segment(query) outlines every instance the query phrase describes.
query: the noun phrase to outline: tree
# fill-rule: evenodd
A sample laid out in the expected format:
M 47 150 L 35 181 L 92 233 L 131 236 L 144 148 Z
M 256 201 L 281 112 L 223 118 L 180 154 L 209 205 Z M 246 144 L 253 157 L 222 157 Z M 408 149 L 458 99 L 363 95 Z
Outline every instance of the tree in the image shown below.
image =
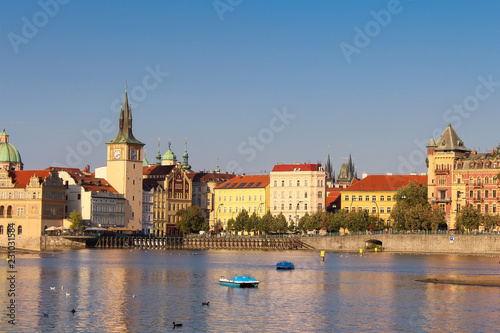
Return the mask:
M 489 228 L 493 228 L 500 225 L 500 216 L 498 215 L 494 215 L 487 213 L 485 215 L 484 213 L 483 219 L 484 227 Z
M 483 217 L 481 213 L 475 208 L 471 205 L 467 205 L 461 209 L 456 218 L 456 225 L 461 231 L 478 229 L 480 224 L 481 225 L 483 221 Z
M 177 229 L 184 233 L 198 232 L 202 230 L 207 231 L 209 230 L 209 226 L 202 215 L 200 207 L 196 206 L 190 206 L 180 210 L 176 214 L 179 218 L 176 224 Z
M 274 220 L 273 226 L 272 226 L 271 230 L 279 233 L 283 233 L 287 231 L 288 229 L 288 224 L 285 217 L 281 211 L 280 213 Z
M 307 211 L 299 220 L 299 222 L 297 228 L 302 231 L 306 231 L 308 230 L 307 227 L 310 223 L 309 221 L 311 218 Z
M 70 230 L 82 230 L 83 228 L 82 217 L 80 213 L 75 210 L 73 210 L 70 214 L 69 219 L 70 223 L 71 221 Z
M 237 216 L 235 220 L 233 231 L 239 232 L 244 230 L 246 225 L 247 225 L 249 219 L 249 215 L 247 211 L 244 208 Z
M 245 231 L 249 232 L 256 231 L 258 227 L 259 221 L 260 220 L 259 216 L 257 216 L 256 212 L 253 212 L 248 219 L 245 225 Z
M 439 224 L 440 215 L 436 215 L 427 198 L 427 185 L 420 184 L 416 182 L 410 182 L 409 184 L 397 190 L 394 199 L 396 202 L 391 212 L 391 217 L 394 221 L 394 227 L 397 229 L 406 230 L 429 229 L 431 226 L 431 222 L 429 218 L 435 219 L 434 222 Z
M 236 231 L 235 228 L 235 222 L 234 218 L 230 218 L 227 222 L 227 229 L 230 231 Z
M 257 230 L 260 232 L 267 233 L 265 234 L 269 233 L 274 222 L 274 218 L 271 214 L 269 209 L 262 218 L 259 219 L 257 227 Z

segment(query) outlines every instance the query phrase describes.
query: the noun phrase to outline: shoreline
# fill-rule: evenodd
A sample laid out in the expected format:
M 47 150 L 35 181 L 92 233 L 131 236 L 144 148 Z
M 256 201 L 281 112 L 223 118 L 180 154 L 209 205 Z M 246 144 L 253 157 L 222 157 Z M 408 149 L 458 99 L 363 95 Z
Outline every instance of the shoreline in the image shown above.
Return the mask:
M 439 284 L 465 285 L 472 286 L 495 287 L 500 287 L 500 274 L 496 275 L 487 275 L 465 276 L 439 276 L 429 277 L 424 279 L 420 279 L 414 280 L 419 282 Z

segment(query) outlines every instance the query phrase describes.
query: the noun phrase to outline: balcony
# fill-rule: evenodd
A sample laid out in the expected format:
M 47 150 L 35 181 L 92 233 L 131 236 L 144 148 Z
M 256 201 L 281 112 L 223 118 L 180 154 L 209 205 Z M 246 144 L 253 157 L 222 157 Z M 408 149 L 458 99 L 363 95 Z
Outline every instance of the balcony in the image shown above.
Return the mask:
M 436 169 L 435 172 L 436 175 L 447 175 L 449 174 L 449 170 L 446 170 Z
M 479 198 L 474 197 L 476 198 L 473 198 L 473 202 L 476 203 L 483 202 L 484 201 L 483 198 L 479 197 Z
M 483 188 L 483 183 L 481 182 L 477 182 L 479 183 L 474 183 L 473 186 L 475 189 Z
M 431 202 L 434 203 L 451 203 L 451 198 L 449 197 L 444 197 L 442 198 L 431 198 Z

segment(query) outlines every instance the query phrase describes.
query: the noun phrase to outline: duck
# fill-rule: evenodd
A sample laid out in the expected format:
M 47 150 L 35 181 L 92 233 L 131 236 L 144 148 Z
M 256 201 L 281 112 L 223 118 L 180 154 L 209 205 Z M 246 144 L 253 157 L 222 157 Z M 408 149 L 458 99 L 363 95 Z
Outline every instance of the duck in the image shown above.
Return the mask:
M 74 309 L 73 309 L 69 312 L 72 312 L 73 314 L 77 311 Z
M 181 327 L 184 325 L 181 323 L 175 324 L 177 323 L 173 322 L 173 326 L 174 328 L 177 327 Z
M 210 302 L 202 302 L 202 306 L 209 306 Z
M 66 297 L 70 296 L 71 294 L 67 292 L 66 293 Z
M 50 290 L 55 290 L 55 287 L 50 287 Z
M 43 317 L 48 318 L 49 316 L 49 314 L 47 313 L 43 313 L 42 311 Z

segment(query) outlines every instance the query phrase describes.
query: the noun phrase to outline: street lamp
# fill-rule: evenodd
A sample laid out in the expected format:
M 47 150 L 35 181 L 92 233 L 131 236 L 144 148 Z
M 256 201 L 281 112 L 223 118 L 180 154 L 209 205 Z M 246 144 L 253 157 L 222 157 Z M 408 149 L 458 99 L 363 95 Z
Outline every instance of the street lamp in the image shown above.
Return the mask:
M 375 202 L 377 201 L 371 201 L 373 202 L 371 203 L 376 205 L 377 213 L 377 227 L 379 223 L 379 208 L 377 203 Z
M 298 227 L 299 218 L 297 212 L 298 209 L 300 204 L 304 202 L 302 201 L 298 201 L 298 203 L 297 203 L 295 212 L 296 222 L 296 223 Z
M 263 203 L 265 202 L 261 202 L 258 207 L 257 212 L 260 212 L 260 207 L 265 204 Z
M 222 202 L 221 204 L 219 204 L 215 212 L 215 221 L 214 230 L 216 226 L 219 225 L 219 221 L 217 219 L 217 213 L 220 209 L 221 206 L 223 206 Z M 217 231 L 218 233 L 218 230 Z

